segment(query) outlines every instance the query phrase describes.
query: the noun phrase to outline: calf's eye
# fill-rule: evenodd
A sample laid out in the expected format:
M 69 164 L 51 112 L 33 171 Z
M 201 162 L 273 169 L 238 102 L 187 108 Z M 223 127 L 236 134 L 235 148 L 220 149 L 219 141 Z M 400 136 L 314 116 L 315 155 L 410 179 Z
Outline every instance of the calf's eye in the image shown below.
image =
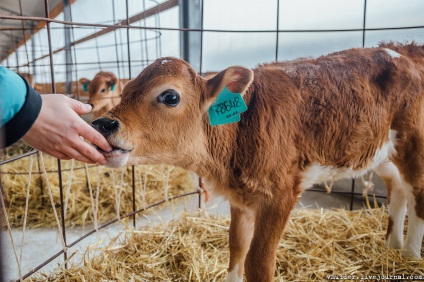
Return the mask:
M 101 93 L 104 93 L 105 92 L 105 88 L 103 88 L 102 90 L 101 88 Z
M 158 103 L 162 103 L 169 107 L 175 107 L 179 104 L 180 100 L 180 96 L 179 93 L 174 90 L 170 89 L 172 90 L 167 90 L 160 94 L 157 98 Z

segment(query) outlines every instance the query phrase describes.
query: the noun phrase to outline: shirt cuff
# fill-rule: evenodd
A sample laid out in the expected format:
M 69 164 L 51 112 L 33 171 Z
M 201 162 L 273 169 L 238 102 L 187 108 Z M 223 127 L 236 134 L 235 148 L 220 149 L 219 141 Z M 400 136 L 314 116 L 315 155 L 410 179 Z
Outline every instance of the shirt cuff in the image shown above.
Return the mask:
M 20 110 L 16 113 L 10 121 L 5 124 L 1 129 L 0 147 L 3 148 L 11 145 L 23 137 L 32 126 L 37 118 L 40 112 L 42 104 L 42 100 L 40 95 L 32 88 L 24 78 L 22 78 L 25 83 L 27 92 L 26 93 L 26 99 L 23 105 Z

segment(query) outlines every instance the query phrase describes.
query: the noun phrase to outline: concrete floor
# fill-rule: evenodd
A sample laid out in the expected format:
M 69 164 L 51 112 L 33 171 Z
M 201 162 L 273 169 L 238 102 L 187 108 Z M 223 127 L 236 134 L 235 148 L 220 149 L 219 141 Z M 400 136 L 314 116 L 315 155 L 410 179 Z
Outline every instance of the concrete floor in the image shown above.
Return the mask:
M 24 244 L 21 243 L 22 234 L 22 230 L 13 230 L 13 236 L 18 256 L 22 246 L 24 247 L 22 258 L 22 276 L 61 250 L 60 236 L 57 228 L 44 228 L 42 229 L 32 229 L 26 231 Z M 350 208 L 351 198 L 351 194 L 343 194 L 343 192 L 350 192 L 351 188 L 352 180 L 343 180 L 335 183 L 333 187 L 333 192 L 329 194 L 325 193 L 324 186 L 320 185 L 312 187 L 323 192 L 306 191 L 302 194 L 296 207 L 317 208 Z M 193 195 L 176 201 L 171 205 L 164 208 L 152 210 L 137 216 L 137 226 L 161 222 L 168 222 L 174 218 L 178 218 L 183 212 L 191 213 L 196 211 L 198 207 L 197 195 Z M 108 244 L 111 239 L 122 233 L 125 228 L 125 222 L 121 222 L 112 225 L 100 231 L 85 239 L 69 250 L 68 254 L 73 254 L 72 261 L 74 262 L 81 258 L 87 248 L 100 248 Z M 19 274 L 17 264 L 9 235 L 6 231 L 2 233 L 3 247 L 2 252 L 4 261 L 5 281 L 14 281 L 19 278 Z M 230 210 L 228 201 L 219 197 L 210 199 L 212 200 L 202 207 L 207 208 L 210 214 L 219 215 L 229 215 Z M 74 228 L 67 231 L 67 240 L 68 244 L 91 230 L 94 226 L 87 226 L 83 228 Z M 60 264 L 64 262 L 62 254 L 42 269 L 43 272 L 50 272 Z M 384 186 L 379 178 L 376 175 L 373 179 L 376 195 L 386 195 Z M 361 195 L 353 197 L 353 209 L 359 209 L 365 207 L 364 197 Z M 362 193 L 363 186 L 361 180 L 357 179 L 355 182 L 355 192 Z M 379 204 L 386 203 L 386 199 L 378 199 Z M 373 199 L 370 197 L 371 204 L 373 207 Z

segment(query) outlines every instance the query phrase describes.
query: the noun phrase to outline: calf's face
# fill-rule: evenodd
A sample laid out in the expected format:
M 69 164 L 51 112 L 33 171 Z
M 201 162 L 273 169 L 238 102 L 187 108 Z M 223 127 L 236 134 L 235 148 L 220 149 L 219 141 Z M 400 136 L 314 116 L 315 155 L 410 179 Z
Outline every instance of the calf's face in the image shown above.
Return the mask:
M 145 164 L 166 163 L 188 168 L 207 153 L 208 136 L 206 128 L 208 126 L 207 111 L 225 85 L 231 92 L 244 93 L 253 80 L 253 72 L 249 69 L 241 67 L 230 67 L 210 79 L 205 79 L 200 76 L 184 61 L 174 58 L 163 58 L 157 60 L 142 71 L 138 77 L 130 82 L 125 86 L 120 104 L 92 123 L 94 127 L 105 136 L 114 149 L 112 152 L 102 152 L 106 158 L 110 167 L 118 167 L 128 164 Z
M 119 99 L 118 94 L 117 87 L 118 79 L 113 73 L 109 72 L 102 72 L 97 73 L 95 77 L 91 81 L 86 78 L 82 78 L 78 81 L 81 83 L 83 90 L 89 93 L 89 98 L 88 103 L 92 105 L 92 111 L 96 112 L 103 108 L 108 106 L 112 107 L 112 99 Z

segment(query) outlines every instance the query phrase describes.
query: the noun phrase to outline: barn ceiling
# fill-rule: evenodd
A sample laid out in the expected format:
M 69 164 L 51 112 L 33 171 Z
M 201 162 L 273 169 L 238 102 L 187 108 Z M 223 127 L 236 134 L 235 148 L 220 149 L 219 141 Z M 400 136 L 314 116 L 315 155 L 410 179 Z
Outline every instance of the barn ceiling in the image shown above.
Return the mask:
M 43 22 L 26 20 L 26 21 L 4 19 L 0 19 L 0 61 L 7 57 L 10 54 L 19 46 L 24 42 L 24 33 L 22 23 L 24 24 L 25 34 L 27 37 L 33 28 L 42 28 L 46 24 Z M 0 16 L 22 16 L 41 17 L 45 17 L 45 0 L 0 0 Z M 54 17 L 62 11 L 62 0 L 48 0 L 51 17 Z

